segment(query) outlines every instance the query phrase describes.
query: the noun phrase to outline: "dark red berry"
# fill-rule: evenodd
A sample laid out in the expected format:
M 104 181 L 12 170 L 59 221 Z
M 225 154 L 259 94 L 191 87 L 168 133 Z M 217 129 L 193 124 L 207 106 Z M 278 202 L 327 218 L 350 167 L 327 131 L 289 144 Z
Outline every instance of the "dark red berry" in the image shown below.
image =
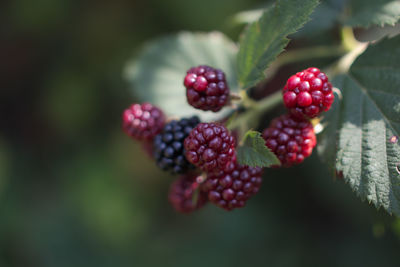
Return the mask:
M 168 170 L 175 174 L 185 172 L 194 166 L 189 163 L 186 158 L 183 144 L 185 139 L 196 125 L 200 122 L 199 118 L 196 116 L 189 118 L 184 118 L 178 121 L 177 120 L 173 120 L 166 124 L 161 133 L 157 135 L 154 139 L 153 148 L 153 155 L 156 162 L 159 167 L 164 170 Z
M 245 206 L 246 201 L 252 196 L 258 192 L 262 182 L 262 168 L 256 167 L 242 166 L 235 161 L 227 164 L 224 169 L 208 174 L 207 179 L 201 186 L 201 190 L 207 193 L 209 201 L 222 208 L 228 210 Z
M 153 137 L 160 133 L 165 123 L 165 116 L 163 112 L 158 108 L 154 106 L 149 103 L 144 103 L 142 104 L 132 104 L 129 108 L 124 111 L 122 115 L 123 123 L 122 127 L 125 133 L 135 139 L 140 140 L 146 140 L 148 141 L 153 139 Z
M 235 150 L 235 139 L 229 132 L 227 128 L 219 124 L 213 123 L 200 123 L 190 132 L 189 136 L 185 139 L 184 144 L 188 161 L 205 171 L 209 172 L 214 170 L 223 168 L 231 161 L 235 160 L 236 155 Z
M 206 111 L 210 110 L 216 112 L 220 110 L 228 102 L 229 94 L 229 88 L 225 78 L 225 74 L 220 70 L 208 66 L 202 65 L 200 66 L 191 68 L 187 72 L 187 74 L 184 79 L 184 86 L 187 88 L 186 93 L 189 104 L 198 109 L 204 110 Z
M 332 85 L 328 80 L 327 76 L 317 68 L 312 67 L 295 74 L 289 78 L 283 90 L 283 98 L 285 106 L 289 109 L 292 114 L 298 118 L 312 118 L 318 116 L 321 112 L 329 110 L 334 100 L 334 95 L 332 91 Z
M 190 174 L 181 176 L 171 184 L 169 193 L 168 197 L 169 201 L 176 211 L 183 213 L 189 213 L 198 209 L 202 207 L 207 201 L 207 194 L 201 191 L 198 184 L 196 180 L 197 175 Z
M 306 158 L 311 155 L 312 151 L 316 144 L 316 138 L 312 124 L 308 121 L 304 119 L 299 119 L 291 115 L 285 114 L 273 120 L 268 128 L 263 131 L 263 137 L 266 142 L 266 146 L 270 148 L 276 155 L 280 159 L 282 166 L 288 167 L 294 164 L 299 164 Z

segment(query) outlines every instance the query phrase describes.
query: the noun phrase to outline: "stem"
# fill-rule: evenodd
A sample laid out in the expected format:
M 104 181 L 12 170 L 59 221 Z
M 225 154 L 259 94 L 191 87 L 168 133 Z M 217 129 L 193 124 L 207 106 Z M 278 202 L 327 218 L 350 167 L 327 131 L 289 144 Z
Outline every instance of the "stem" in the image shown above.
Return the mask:
M 360 44 L 356 39 L 354 35 L 353 30 L 351 27 L 344 27 L 341 29 L 341 33 L 342 43 L 344 47 L 348 52 L 353 50 Z
M 302 48 L 288 51 L 280 55 L 275 62 L 270 65 L 266 72 L 267 79 L 274 76 L 274 75 L 282 66 L 315 58 L 332 57 L 344 55 L 348 50 L 342 45 L 337 45 L 333 46 L 319 46 L 308 48 Z
M 280 65 L 284 65 L 290 63 L 298 62 L 309 59 L 316 58 L 328 57 L 339 56 L 345 54 L 346 50 L 342 45 L 337 45 L 333 46 L 317 46 L 315 47 L 298 49 L 289 51 L 281 55 L 278 61 Z
M 229 125 L 230 129 L 238 128 L 245 131 L 253 127 L 257 127 L 259 117 L 263 114 L 272 109 L 283 102 L 282 98 L 282 94 L 280 90 L 265 98 L 260 101 L 255 101 L 247 96 L 243 97 L 243 107 L 249 108 L 243 113 L 233 120 Z
M 281 90 L 278 90 L 278 91 L 261 100 L 261 101 L 256 102 L 254 109 L 255 112 L 259 112 L 263 113 L 268 111 L 272 109 L 278 105 L 282 103 L 283 103 L 282 94 Z
M 329 67 L 325 70 L 325 72 L 328 77 L 332 77 L 336 76 L 340 74 L 347 73 L 353 63 L 358 56 L 364 52 L 368 45 L 368 43 L 363 43 L 357 42 L 356 46 L 349 52 L 333 65 Z

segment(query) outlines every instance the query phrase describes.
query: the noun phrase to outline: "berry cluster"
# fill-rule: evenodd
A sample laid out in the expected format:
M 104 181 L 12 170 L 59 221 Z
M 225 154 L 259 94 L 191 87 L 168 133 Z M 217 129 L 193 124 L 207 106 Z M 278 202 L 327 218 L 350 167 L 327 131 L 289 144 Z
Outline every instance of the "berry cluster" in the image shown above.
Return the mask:
M 150 150 L 157 166 L 174 174 L 182 174 L 171 185 L 168 199 L 175 210 L 182 213 L 187 213 L 197 210 L 209 202 L 226 210 L 244 207 L 247 200 L 259 191 L 262 181 L 263 168 L 240 165 L 236 158 L 236 139 L 223 124 L 214 122 L 200 122 L 199 117 L 184 118 L 167 122 L 165 115 L 160 109 L 148 103 L 131 105 L 123 114 L 123 130 L 131 137 L 142 142 L 146 150 Z M 316 144 L 316 138 L 312 124 L 308 119 L 318 116 L 321 112 L 329 109 L 334 99 L 332 88 L 326 75 L 317 68 L 309 68 L 290 77 L 283 90 L 283 98 L 285 106 L 289 109 L 289 113 L 273 119 L 268 128 L 264 130 L 262 135 L 265 140 L 265 144 L 279 159 L 282 166 L 287 167 L 303 162 L 311 153 Z M 202 65 L 188 70 L 184 80 L 184 84 L 188 103 L 195 108 L 217 112 L 228 103 L 229 95 L 229 89 L 223 71 Z
M 274 119 L 268 128 L 263 131 L 263 136 L 266 145 L 279 159 L 282 166 L 287 167 L 303 162 L 305 158 L 310 156 L 314 147 L 316 146 L 316 138 L 313 126 L 309 119 L 320 115 L 322 111 L 328 111 L 334 100 L 334 95 L 332 91 L 332 84 L 328 81 L 328 77 L 317 68 L 311 67 L 295 74 L 288 79 L 283 89 L 283 101 L 285 105 L 289 110 L 289 114 L 286 114 Z

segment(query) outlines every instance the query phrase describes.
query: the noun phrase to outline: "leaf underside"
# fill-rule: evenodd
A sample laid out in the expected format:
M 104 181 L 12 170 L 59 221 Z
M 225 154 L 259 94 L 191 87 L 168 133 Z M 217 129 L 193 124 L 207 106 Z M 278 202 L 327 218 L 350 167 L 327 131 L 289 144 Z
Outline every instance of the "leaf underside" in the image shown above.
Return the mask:
M 350 186 L 362 199 L 374 204 L 377 208 L 382 207 L 390 213 L 400 216 L 400 142 L 395 140 L 400 134 L 400 36 L 390 39 L 385 39 L 375 45 L 369 47 L 353 64 L 348 74 L 336 77 L 332 82 L 336 87 L 341 89 L 343 99 L 340 101 L 336 100 L 332 108 L 325 117 L 323 122 L 328 124 L 320 138 L 318 149 L 321 156 Z
M 254 167 L 269 167 L 275 165 L 280 165 L 280 161 L 276 156 L 265 144 L 265 140 L 261 137 L 261 133 L 255 131 L 249 130 L 245 135 L 243 139 L 243 145 L 238 148 L 237 155 L 238 162 L 242 165 L 246 165 Z
M 265 77 L 264 72 L 268 66 L 283 50 L 290 40 L 285 37 L 295 32 L 304 24 L 308 21 L 310 15 L 318 3 L 318 0 L 277 0 L 275 5 L 267 9 L 258 20 L 249 25 L 240 41 L 240 47 L 238 55 L 238 75 L 240 86 L 246 89 L 253 86 Z

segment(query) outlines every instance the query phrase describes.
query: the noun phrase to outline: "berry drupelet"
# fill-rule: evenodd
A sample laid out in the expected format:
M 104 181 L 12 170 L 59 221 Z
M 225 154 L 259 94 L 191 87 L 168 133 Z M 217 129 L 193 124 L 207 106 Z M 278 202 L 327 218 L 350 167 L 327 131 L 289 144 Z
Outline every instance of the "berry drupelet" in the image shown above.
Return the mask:
M 217 112 L 228 102 L 229 96 L 229 88 L 226 81 L 224 72 L 218 69 L 215 69 L 208 66 L 203 65 L 191 68 L 187 72 L 187 74 L 184 79 L 184 85 L 187 89 L 186 92 L 188 103 L 194 107 L 201 110 Z
M 327 76 L 317 68 L 312 67 L 297 73 L 289 78 L 283 90 L 283 98 L 285 106 L 288 108 L 293 115 L 299 118 L 313 118 L 319 115 L 321 112 L 329 110 L 334 100 L 334 95 L 332 91 L 332 85 L 328 80 Z
M 153 139 L 153 137 L 160 133 L 165 123 L 165 116 L 163 112 L 158 108 L 154 106 L 149 103 L 145 103 L 141 104 L 133 104 L 127 109 L 123 112 L 122 116 L 123 122 L 122 127 L 125 133 L 135 139 L 145 141 L 149 141 Z
M 306 120 L 297 118 L 292 115 L 285 114 L 273 120 L 268 128 L 263 131 L 263 137 L 266 142 L 266 146 L 270 148 L 277 156 L 284 167 L 288 167 L 294 164 L 298 164 L 304 161 L 304 159 L 311 155 L 312 151 L 316 144 L 316 138 L 312 124 Z
M 189 118 L 185 118 L 178 121 L 177 120 L 173 120 L 167 124 L 166 124 L 161 133 L 157 135 L 154 139 L 153 148 L 153 155 L 155 159 L 157 164 L 161 169 L 166 170 L 171 170 L 172 173 L 183 173 L 189 169 L 191 165 L 185 157 L 184 152 L 184 146 L 183 144 L 185 139 L 196 125 L 200 122 L 199 118 L 196 116 Z
M 217 172 L 209 173 L 206 181 L 201 186 L 201 190 L 207 193 L 209 201 L 222 208 L 228 210 L 245 206 L 246 201 L 252 196 L 258 192 L 262 182 L 262 168 L 256 167 L 243 166 L 235 162 L 231 162 L 225 166 L 225 168 Z
M 200 208 L 206 204 L 208 200 L 206 193 L 199 190 L 199 185 L 196 180 L 196 175 L 190 174 L 181 176 L 171 184 L 168 199 L 171 204 L 176 211 L 182 213 L 189 213 L 196 210 Z
M 235 160 L 236 156 L 235 147 L 235 139 L 229 132 L 227 128 L 222 125 L 214 123 L 200 123 L 192 130 L 184 142 L 184 146 L 186 150 L 186 157 L 188 161 L 207 172 L 215 171 L 217 169 L 222 169 L 231 161 Z

